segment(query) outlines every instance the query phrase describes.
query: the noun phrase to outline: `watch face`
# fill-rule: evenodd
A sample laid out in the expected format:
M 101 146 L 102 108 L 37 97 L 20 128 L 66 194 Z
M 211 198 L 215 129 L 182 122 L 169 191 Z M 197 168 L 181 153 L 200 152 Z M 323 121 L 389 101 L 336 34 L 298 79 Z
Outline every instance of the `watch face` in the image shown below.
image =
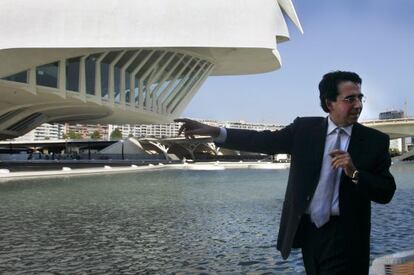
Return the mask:
M 352 179 L 357 179 L 359 175 L 359 171 L 357 170 L 355 171 L 354 172 L 352 176 Z

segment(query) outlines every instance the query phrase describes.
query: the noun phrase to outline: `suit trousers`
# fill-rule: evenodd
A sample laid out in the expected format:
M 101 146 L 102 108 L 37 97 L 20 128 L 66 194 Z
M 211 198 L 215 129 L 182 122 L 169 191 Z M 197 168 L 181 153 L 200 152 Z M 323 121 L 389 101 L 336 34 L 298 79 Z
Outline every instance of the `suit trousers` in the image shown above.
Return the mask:
M 329 221 L 318 229 L 311 220 L 309 215 L 304 215 L 301 222 L 303 227 L 302 254 L 306 272 L 307 275 L 332 275 L 349 274 L 350 261 L 347 258 L 345 247 L 345 236 L 344 227 L 341 225 L 340 216 L 331 216 Z

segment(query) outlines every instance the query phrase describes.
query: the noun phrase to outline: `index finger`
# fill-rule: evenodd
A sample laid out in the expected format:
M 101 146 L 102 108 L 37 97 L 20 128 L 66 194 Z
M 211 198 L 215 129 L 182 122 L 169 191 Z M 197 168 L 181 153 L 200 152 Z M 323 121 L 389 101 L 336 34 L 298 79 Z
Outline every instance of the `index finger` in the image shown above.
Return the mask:
M 185 125 L 184 124 L 182 125 L 181 126 L 179 129 L 177 136 L 180 136 L 184 129 L 185 129 Z
M 190 119 L 184 118 L 178 118 L 173 120 L 175 121 L 173 122 L 182 122 L 186 123 L 192 121 Z
M 336 149 L 335 149 L 328 154 L 332 157 L 334 157 L 341 154 L 345 154 L 348 153 L 342 150 Z

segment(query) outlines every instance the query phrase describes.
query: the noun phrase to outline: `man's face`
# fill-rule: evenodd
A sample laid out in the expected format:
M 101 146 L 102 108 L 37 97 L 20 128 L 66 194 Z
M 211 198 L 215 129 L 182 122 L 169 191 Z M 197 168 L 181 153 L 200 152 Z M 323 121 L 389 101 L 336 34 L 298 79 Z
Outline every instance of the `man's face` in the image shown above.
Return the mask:
M 361 85 L 350 81 L 345 81 L 338 84 L 338 95 L 335 102 L 327 101 L 327 105 L 330 111 L 329 113 L 332 120 L 339 126 L 347 126 L 356 123 L 362 110 L 362 102 Z

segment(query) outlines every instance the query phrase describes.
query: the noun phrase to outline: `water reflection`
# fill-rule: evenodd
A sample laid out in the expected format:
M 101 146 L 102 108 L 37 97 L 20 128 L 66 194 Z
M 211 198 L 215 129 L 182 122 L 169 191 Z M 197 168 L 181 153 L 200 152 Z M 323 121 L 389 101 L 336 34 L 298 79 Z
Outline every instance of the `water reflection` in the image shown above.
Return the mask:
M 261 274 L 300 274 L 304 272 L 299 251 L 295 251 L 287 261 L 283 261 L 275 247 L 278 223 L 289 171 L 237 170 L 219 171 L 167 171 L 163 172 L 40 180 L 0 184 L 0 272 L 11 272 L 108 273 L 216 273 L 244 273 L 253 272 Z M 414 185 L 412 181 L 414 169 L 410 167 L 394 171 L 398 184 L 396 196 L 390 206 L 374 205 L 373 222 L 372 255 L 377 256 L 414 247 L 413 232 L 414 220 L 413 205 Z

